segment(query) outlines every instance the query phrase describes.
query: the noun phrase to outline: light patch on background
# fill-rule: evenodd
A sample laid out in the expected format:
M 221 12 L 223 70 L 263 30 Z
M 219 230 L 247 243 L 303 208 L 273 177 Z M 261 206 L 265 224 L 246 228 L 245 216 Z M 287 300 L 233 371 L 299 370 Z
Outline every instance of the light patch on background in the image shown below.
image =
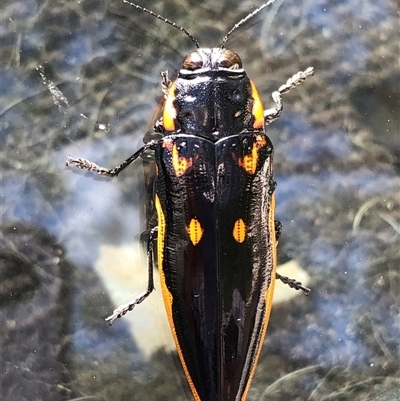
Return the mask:
M 144 253 L 140 244 L 136 242 L 131 245 L 118 246 L 108 245 L 101 246 L 99 250 L 99 257 L 94 266 L 96 271 L 101 279 L 114 308 L 131 301 L 147 289 L 147 268 Z M 129 326 L 131 334 L 141 351 L 149 357 L 161 347 L 171 350 L 176 349 L 173 340 L 163 304 L 158 271 L 153 269 L 155 290 L 140 304 L 121 318 L 116 320 L 113 325 L 117 325 L 123 323 Z
M 310 277 L 304 269 L 299 265 L 298 261 L 293 259 L 288 262 L 278 266 L 277 272 L 283 276 L 294 278 L 298 281 L 302 283 L 303 286 L 308 287 L 310 282 Z M 297 291 L 291 288 L 277 279 L 275 283 L 275 287 L 273 301 L 275 305 L 279 303 L 286 302 L 298 296 L 304 296 L 304 293 L 301 291 Z

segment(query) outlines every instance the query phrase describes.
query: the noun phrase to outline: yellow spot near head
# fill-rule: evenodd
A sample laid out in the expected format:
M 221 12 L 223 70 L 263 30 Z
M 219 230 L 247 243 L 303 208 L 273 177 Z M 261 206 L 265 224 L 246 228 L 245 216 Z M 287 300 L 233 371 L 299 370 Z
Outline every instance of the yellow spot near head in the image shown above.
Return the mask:
M 202 237 L 204 231 L 200 223 L 196 218 L 192 218 L 189 224 L 189 226 L 187 226 L 187 231 L 189 235 L 189 237 L 193 245 L 196 246 L 200 241 Z
M 253 129 L 262 129 L 264 126 L 264 109 L 258 92 L 253 82 L 254 81 L 250 81 L 252 92 L 252 96 L 254 101 L 252 109 L 252 114 L 254 117 Z
M 173 103 L 175 99 L 175 83 L 173 83 L 169 89 L 168 93 L 163 112 L 163 128 L 167 131 L 175 131 L 176 129 L 175 118 L 176 120 L 176 109 Z
M 240 218 L 238 219 L 237 219 L 234 225 L 233 231 L 232 233 L 235 240 L 239 243 L 243 243 L 245 239 L 246 235 L 246 229 L 247 229 L 246 225 L 242 219 Z

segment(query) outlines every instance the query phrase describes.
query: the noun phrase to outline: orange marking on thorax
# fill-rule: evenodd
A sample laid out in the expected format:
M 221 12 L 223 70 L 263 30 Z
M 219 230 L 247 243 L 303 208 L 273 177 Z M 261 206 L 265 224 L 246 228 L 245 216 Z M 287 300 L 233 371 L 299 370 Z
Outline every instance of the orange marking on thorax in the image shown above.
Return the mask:
M 176 109 L 174 105 L 175 95 L 175 83 L 173 83 L 169 89 L 164 108 L 163 113 L 163 128 L 167 131 L 175 131 L 176 129 L 175 118 L 176 120 Z
M 250 80 L 250 82 L 252 90 L 252 95 L 254 102 L 252 108 L 252 114 L 254 117 L 253 129 L 262 129 L 264 126 L 264 110 L 263 105 L 258 92 L 253 82 L 253 81 Z

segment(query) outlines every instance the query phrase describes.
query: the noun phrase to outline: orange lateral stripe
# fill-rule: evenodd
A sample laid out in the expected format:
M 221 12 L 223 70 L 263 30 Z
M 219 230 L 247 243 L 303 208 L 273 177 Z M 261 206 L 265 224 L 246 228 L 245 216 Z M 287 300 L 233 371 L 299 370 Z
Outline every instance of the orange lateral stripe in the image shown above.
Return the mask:
M 163 128 L 167 131 L 175 131 L 176 129 L 175 118 L 176 120 L 176 111 L 175 107 L 173 103 L 175 99 L 175 83 L 173 83 L 169 89 L 163 112 Z
M 186 377 L 195 401 L 202 401 L 200 398 L 192 380 L 184 359 L 182 351 L 176 334 L 172 311 L 172 305 L 173 299 L 171 294 L 167 287 L 163 267 L 165 239 L 166 228 L 165 223 L 165 218 L 158 195 L 156 195 L 155 202 L 158 218 L 158 250 L 157 248 L 158 256 L 158 263 L 160 278 L 160 282 L 167 316 L 178 354 L 180 360 Z
M 204 231 L 200 223 L 196 218 L 192 218 L 187 229 L 188 234 L 191 241 L 194 246 L 196 246 L 200 241 L 202 237 Z
M 275 201 L 274 195 L 272 195 L 271 203 L 270 207 L 268 223 L 269 227 L 269 231 L 271 234 L 271 246 L 273 254 L 273 264 L 271 274 L 271 281 L 269 286 L 265 295 L 266 307 L 266 311 L 261 335 L 258 347 L 253 363 L 250 373 L 248 382 L 242 397 L 240 401 L 246 401 L 247 397 L 251 384 L 257 365 L 264 341 L 271 311 L 274 290 L 276 277 L 277 249 L 276 242 L 274 217 Z
M 250 80 L 250 82 L 252 90 L 252 97 L 254 101 L 252 109 L 252 114 L 254 117 L 253 129 L 262 129 L 264 126 L 264 109 L 258 92 L 253 82 L 253 81 Z
M 233 230 L 233 233 L 232 233 L 235 240 L 239 243 L 243 243 L 245 239 L 246 235 L 247 227 L 243 220 L 240 218 L 235 221 L 235 222 Z

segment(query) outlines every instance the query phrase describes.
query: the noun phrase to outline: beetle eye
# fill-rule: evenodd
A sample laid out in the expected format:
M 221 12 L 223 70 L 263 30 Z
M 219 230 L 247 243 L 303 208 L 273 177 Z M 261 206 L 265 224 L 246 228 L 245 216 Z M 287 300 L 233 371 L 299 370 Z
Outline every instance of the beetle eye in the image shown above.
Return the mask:
M 182 63 L 182 64 L 181 68 L 187 70 L 194 71 L 203 67 L 203 60 L 199 53 L 197 52 L 192 52 L 185 57 Z
M 234 69 L 238 69 L 242 68 L 242 62 L 238 54 L 230 50 L 225 50 L 218 61 L 219 65 L 223 68 Z

